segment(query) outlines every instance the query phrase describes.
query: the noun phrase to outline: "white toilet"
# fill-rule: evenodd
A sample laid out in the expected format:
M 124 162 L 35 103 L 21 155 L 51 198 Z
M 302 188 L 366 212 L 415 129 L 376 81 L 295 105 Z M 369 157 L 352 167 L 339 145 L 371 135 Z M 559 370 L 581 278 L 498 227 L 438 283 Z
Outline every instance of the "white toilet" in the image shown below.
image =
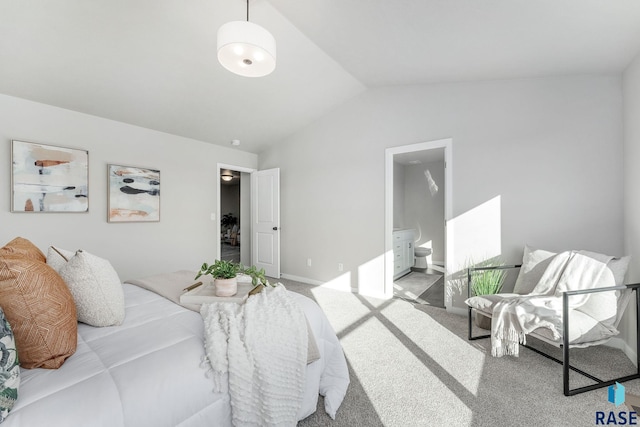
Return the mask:
M 432 249 L 430 248 L 419 247 L 415 247 L 414 251 L 415 261 L 414 268 L 424 269 L 428 268 L 428 264 L 426 258 L 428 256 L 432 254 Z

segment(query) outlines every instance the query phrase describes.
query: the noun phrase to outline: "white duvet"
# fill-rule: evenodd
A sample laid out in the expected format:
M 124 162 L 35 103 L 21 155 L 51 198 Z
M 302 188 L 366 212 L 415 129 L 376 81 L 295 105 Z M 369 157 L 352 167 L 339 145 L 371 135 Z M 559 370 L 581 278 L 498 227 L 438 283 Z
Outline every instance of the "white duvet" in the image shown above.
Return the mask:
M 208 366 L 201 364 L 204 353 L 202 318 L 199 314 L 179 306 L 158 295 L 130 284 L 124 284 L 127 317 L 121 326 L 98 328 L 79 323 L 78 332 L 78 350 L 57 370 L 34 369 L 21 371 L 22 378 L 18 401 L 2 426 L 130 426 L 134 427 L 187 426 L 231 426 L 230 400 L 226 393 L 214 393 L 212 380 L 205 375 Z M 302 419 L 315 412 L 319 393 L 325 396 L 325 410 L 333 418 L 344 397 L 349 381 L 347 366 L 339 341 L 321 309 L 310 299 L 298 294 L 291 293 L 304 311 L 317 342 L 321 358 L 307 366 L 303 403 L 297 418 Z

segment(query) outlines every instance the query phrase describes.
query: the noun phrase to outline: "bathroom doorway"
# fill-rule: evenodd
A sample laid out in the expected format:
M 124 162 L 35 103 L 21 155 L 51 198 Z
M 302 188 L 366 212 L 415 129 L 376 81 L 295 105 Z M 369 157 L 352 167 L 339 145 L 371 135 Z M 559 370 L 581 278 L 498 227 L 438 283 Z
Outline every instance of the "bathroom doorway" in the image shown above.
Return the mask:
M 446 268 L 446 220 L 450 217 L 451 191 L 451 140 L 447 139 L 387 149 L 387 161 L 386 182 L 387 186 L 385 232 L 386 255 L 385 294 L 389 297 L 401 298 L 416 303 L 445 308 Z

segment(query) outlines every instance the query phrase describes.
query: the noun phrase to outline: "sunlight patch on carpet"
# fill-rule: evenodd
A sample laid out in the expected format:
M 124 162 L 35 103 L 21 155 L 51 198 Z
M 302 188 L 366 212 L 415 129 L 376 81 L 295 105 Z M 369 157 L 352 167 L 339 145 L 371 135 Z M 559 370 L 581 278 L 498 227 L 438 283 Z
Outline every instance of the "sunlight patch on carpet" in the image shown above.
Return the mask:
M 473 418 L 473 413 L 451 388 L 451 384 L 446 384 L 406 346 L 397 344 L 398 339 L 378 318 L 370 318 L 341 340 L 345 354 L 373 406 L 380 417 L 383 424 L 388 425 L 397 419 L 386 419 L 387 414 L 397 413 L 397 408 L 402 408 L 402 412 L 406 414 L 406 425 L 451 425 L 451 414 L 456 414 L 457 425 L 469 425 Z M 447 402 L 447 408 L 436 412 L 428 409 L 425 401 L 430 395 Z M 407 394 L 405 390 L 424 390 L 424 393 Z M 379 385 L 385 383 L 385 388 Z
M 334 290 L 317 287 L 312 290 L 312 294 L 319 305 L 324 311 L 332 313 L 331 322 L 335 332 L 339 335 L 343 331 L 349 328 L 354 324 L 371 313 L 370 309 L 359 299 L 361 298 L 376 308 L 384 304 L 388 304 L 387 300 L 363 297 L 349 292 L 341 292 L 341 298 L 336 298 Z
M 470 342 L 448 329 L 423 311 L 414 309 L 403 302 L 385 307 L 382 312 L 385 318 L 430 358 L 452 376 L 471 393 L 476 395 L 479 389 L 486 358 L 486 353 L 477 348 Z

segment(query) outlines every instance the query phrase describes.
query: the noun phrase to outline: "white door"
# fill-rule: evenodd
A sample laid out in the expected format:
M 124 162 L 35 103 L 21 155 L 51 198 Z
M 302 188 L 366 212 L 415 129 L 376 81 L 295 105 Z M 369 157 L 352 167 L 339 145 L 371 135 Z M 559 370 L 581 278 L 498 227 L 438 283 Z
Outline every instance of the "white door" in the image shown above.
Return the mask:
M 252 176 L 253 208 L 253 227 L 252 254 L 253 264 L 259 269 L 263 268 L 267 276 L 280 279 L 280 245 L 279 230 L 280 226 L 279 209 L 279 169 L 272 169 L 254 172 Z

